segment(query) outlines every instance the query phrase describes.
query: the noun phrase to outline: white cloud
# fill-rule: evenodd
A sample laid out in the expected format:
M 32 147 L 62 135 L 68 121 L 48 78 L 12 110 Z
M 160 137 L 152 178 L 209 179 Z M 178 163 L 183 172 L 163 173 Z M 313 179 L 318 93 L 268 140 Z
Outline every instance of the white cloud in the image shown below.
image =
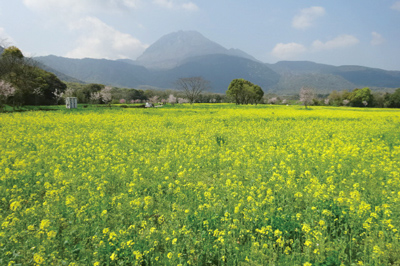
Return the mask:
M 54 10 L 58 13 L 67 13 L 71 12 L 76 13 L 81 13 L 101 11 L 107 11 L 128 8 L 135 8 L 139 0 L 23 0 L 24 4 L 29 8 L 42 11 L 50 10 Z
M 348 47 L 353 46 L 359 43 L 359 40 L 355 37 L 351 35 L 340 35 L 335 38 L 324 43 L 319 40 L 314 41 L 312 45 L 313 48 L 317 50 L 330 50 L 340 48 L 344 48 Z
M 380 34 L 376 32 L 372 32 L 371 34 L 372 36 L 371 45 L 376 46 L 381 44 L 385 42 L 385 39 Z
M 398 1 L 394 3 L 391 7 L 391 9 L 395 10 L 400 11 L 400 1 Z
M 99 58 L 114 59 L 125 58 L 136 59 L 148 46 L 142 43 L 129 34 L 123 33 L 115 29 L 94 17 L 86 17 L 71 25 L 72 29 L 79 31 L 81 37 L 78 39 L 76 48 L 66 54 L 67 57 L 76 58 L 82 58 L 86 57 L 91 58 Z
M 185 2 L 173 0 L 153 0 L 154 3 L 159 6 L 164 8 L 171 9 L 181 9 L 191 11 L 196 11 L 199 9 L 197 5 L 192 2 Z
M 286 44 L 282 43 L 278 43 L 273 49 L 271 53 L 274 56 L 280 59 L 292 59 L 298 56 L 307 51 L 306 47 L 301 44 L 295 43 L 288 43 Z
M 314 21 L 319 17 L 323 16 L 325 14 L 325 10 L 323 7 L 315 6 L 313 7 L 307 8 L 300 10 L 299 14 L 298 14 L 293 18 L 292 22 L 292 26 L 295 28 L 300 29 L 304 29 L 308 28 L 312 26 Z

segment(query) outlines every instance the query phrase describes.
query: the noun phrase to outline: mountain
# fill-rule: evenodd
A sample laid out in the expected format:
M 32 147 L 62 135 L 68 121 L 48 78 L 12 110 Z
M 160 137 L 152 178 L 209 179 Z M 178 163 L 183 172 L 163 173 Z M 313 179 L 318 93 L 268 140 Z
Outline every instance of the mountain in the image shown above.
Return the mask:
M 162 37 L 146 49 L 142 55 L 137 58 L 137 63 L 151 69 L 170 69 L 178 66 L 187 58 L 205 55 L 216 54 L 223 54 L 241 57 L 253 60 L 256 60 L 253 57 L 238 49 L 231 49 L 229 50 L 218 44 L 208 39 L 198 32 L 196 31 L 178 31 L 166 35 Z
M 50 67 L 49 66 L 42 63 L 36 61 L 36 65 L 40 68 L 48 72 L 50 72 L 54 74 L 61 80 L 65 82 L 71 82 L 80 83 L 84 83 L 84 82 L 80 80 L 67 75 Z
M 172 86 L 177 79 L 182 77 L 201 76 L 205 79 L 211 81 L 212 92 L 225 93 L 231 81 L 237 78 L 243 78 L 252 82 L 264 88 L 267 88 L 279 81 L 279 75 L 273 71 L 264 64 L 244 58 L 222 54 L 217 54 L 215 55 L 206 55 L 189 58 L 185 60 L 178 66 L 172 69 L 154 71 L 153 83 L 151 85 L 159 87 L 163 87 L 168 84 Z
M 133 61 L 122 60 L 88 59 L 73 59 L 54 56 L 36 57 L 37 60 L 55 70 L 54 74 L 61 73 L 89 83 L 99 83 L 123 87 L 131 87 L 150 86 L 160 88 L 173 88 L 176 80 L 182 77 L 200 76 L 209 81 L 213 92 L 225 93 L 231 81 L 236 78 L 243 78 L 261 86 L 266 88 L 279 81 L 279 75 L 273 71 L 264 64 L 244 58 L 222 54 L 217 55 L 209 55 L 187 58 L 179 66 L 169 69 L 146 69 L 145 67 L 137 65 Z
M 88 58 L 82 59 L 74 59 L 55 56 L 51 55 L 52 56 L 36 57 L 37 60 L 57 71 L 88 83 L 100 83 L 108 85 L 112 85 L 122 87 L 135 87 L 141 85 L 149 85 L 145 83 L 149 80 L 149 72 L 146 68 L 122 61 L 118 61 L 102 59 L 92 59 Z
M 295 87 L 308 86 L 317 88 L 322 93 L 328 93 L 333 90 L 352 90 L 357 87 L 370 87 L 376 90 L 386 88 L 395 88 L 400 87 L 400 71 L 389 71 L 380 69 L 361 66 L 353 66 L 349 65 L 345 66 L 335 66 L 323 64 L 320 64 L 308 61 L 282 61 L 275 64 L 267 64 L 270 68 L 281 75 L 280 82 L 272 89 L 279 92 L 286 91 L 292 91 Z
M 164 36 L 147 48 L 143 54 L 136 60 L 126 59 L 115 60 L 95 59 L 73 59 L 54 56 L 47 56 L 35 58 L 49 67 L 50 71 L 63 79 L 62 73 L 68 76 L 86 82 L 132 88 L 153 87 L 163 89 L 174 88 L 174 83 L 178 78 L 196 76 L 201 76 L 210 82 L 213 92 L 225 93 L 231 81 L 237 78 L 243 78 L 262 87 L 265 92 L 272 92 L 280 94 L 297 94 L 300 88 L 304 86 L 316 88 L 319 93 L 329 93 L 333 90 L 352 90 L 356 88 L 369 87 L 376 90 L 400 87 L 400 71 L 390 71 L 360 66 L 335 66 L 307 61 L 283 61 L 272 64 L 262 63 L 244 52 L 236 49 L 227 49 L 194 31 L 178 31 Z

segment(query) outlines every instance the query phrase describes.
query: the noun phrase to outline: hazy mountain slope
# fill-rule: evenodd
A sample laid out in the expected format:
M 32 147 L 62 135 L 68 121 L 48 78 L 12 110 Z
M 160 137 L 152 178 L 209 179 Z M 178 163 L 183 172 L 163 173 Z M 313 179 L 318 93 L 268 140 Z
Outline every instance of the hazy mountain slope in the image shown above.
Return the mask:
M 281 61 L 274 64 L 267 64 L 270 68 L 278 73 L 283 74 L 291 73 L 291 74 L 314 73 L 329 73 L 333 71 L 336 67 L 335 66 L 322 64 L 317 63 L 309 61 Z
M 249 59 L 256 60 L 254 58 L 242 51 L 237 49 L 231 49 L 229 50 L 218 44 L 208 39 L 198 32 L 196 31 L 178 31 L 166 35 L 162 37 L 146 49 L 141 56 L 139 56 L 135 62 L 148 68 L 157 69 L 170 69 L 179 66 L 185 59 L 197 56 L 216 54 L 224 54 L 247 58 Z
M 380 69 L 372 68 L 357 66 L 340 66 L 330 73 L 338 75 L 356 84 L 361 87 L 369 86 L 372 87 L 387 87 L 391 88 L 400 87 L 400 71 L 388 71 Z
M 85 83 L 82 81 L 67 75 L 61 72 L 54 69 L 43 63 L 38 61 L 38 67 L 39 67 L 44 70 L 52 73 L 56 75 L 59 79 L 63 81 L 68 82 Z
M 330 74 L 316 73 L 307 73 L 299 74 L 287 73 L 281 75 L 279 82 L 271 88 L 271 92 L 279 93 L 284 94 L 289 94 L 298 93 L 301 87 L 308 87 L 315 88 L 318 93 L 327 94 L 334 90 L 340 91 L 343 90 L 348 90 L 350 91 L 357 87 L 356 85 L 350 82 L 342 77 Z
M 183 77 L 200 76 L 211 82 L 212 92 L 225 93 L 231 81 L 238 78 L 243 78 L 257 84 L 266 90 L 271 86 L 275 84 L 279 81 L 279 75 L 263 64 L 245 58 L 241 58 L 233 56 L 219 54 L 217 55 L 208 55 L 189 58 L 184 61 L 181 65 L 173 69 L 162 71 L 158 71 L 154 72 L 154 86 L 163 87 L 171 85 L 179 78 Z
M 351 90 L 357 87 L 368 87 L 393 88 L 400 87 L 400 71 L 390 71 L 379 69 L 360 66 L 334 66 L 305 61 L 282 61 L 275 64 L 266 64 L 272 69 L 281 75 L 280 85 L 275 90 L 291 90 L 296 83 L 298 87 L 308 83 L 308 86 L 312 86 L 322 91 L 342 90 L 344 89 Z
M 47 56 L 45 57 L 38 57 L 37 60 L 55 69 L 56 70 L 83 81 L 90 83 L 100 83 L 110 85 L 125 87 L 134 87 L 140 85 L 146 85 L 147 81 L 149 78 L 149 71 L 145 68 L 141 66 L 137 66 L 123 62 L 101 59 L 74 59 L 52 56 Z

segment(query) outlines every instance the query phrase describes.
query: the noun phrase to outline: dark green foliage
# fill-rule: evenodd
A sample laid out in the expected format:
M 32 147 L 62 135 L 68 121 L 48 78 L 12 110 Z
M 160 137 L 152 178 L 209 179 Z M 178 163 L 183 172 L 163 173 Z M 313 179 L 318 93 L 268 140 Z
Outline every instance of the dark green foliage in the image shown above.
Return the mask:
M 373 106 L 373 97 L 370 89 L 368 88 L 364 88 L 362 89 L 354 89 L 352 93 L 350 94 L 349 98 L 351 106 L 358 107 L 363 107 L 368 105 Z
M 254 84 L 244 79 L 235 79 L 231 81 L 231 82 L 226 93 L 228 97 L 231 97 L 232 101 L 233 101 L 237 104 L 256 104 L 260 102 L 264 94 L 264 93 L 260 86 Z
M 22 53 L 17 47 L 12 46 L 5 49 L 1 55 L 0 60 L 0 79 L 4 80 L 12 84 L 17 90 L 15 94 L 12 98 L 12 105 L 40 104 L 42 105 L 53 104 L 55 100 L 55 91 L 61 93 L 65 91 L 66 85 L 58 79 L 55 75 L 36 66 L 36 62 L 28 58 L 25 58 Z
M 392 94 L 386 94 L 385 97 L 385 107 L 394 108 L 400 108 L 400 88 L 399 88 Z

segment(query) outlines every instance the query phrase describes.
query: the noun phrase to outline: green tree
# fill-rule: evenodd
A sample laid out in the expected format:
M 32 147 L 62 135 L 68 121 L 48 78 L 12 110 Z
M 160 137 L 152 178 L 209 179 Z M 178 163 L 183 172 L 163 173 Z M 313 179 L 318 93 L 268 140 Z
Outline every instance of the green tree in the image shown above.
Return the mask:
M 358 107 L 363 107 L 367 105 L 369 106 L 373 106 L 373 96 L 370 89 L 368 88 L 366 88 L 360 89 L 357 88 L 353 90 L 349 97 L 350 102 L 351 106 Z
M 394 93 L 385 95 L 385 106 L 391 108 L 400 108 L 400 88 L 397 88 Z
M 92 98 L 91 100 L 92 96 L 96 93 L 99 93 L 105 86 L 101 84 L 89 84 L 85 85 L 76 90 L 76 94 L 78 99 L 78 102 L 83 103 L 87 103 L 91 102 Z M 100 103 L 100 96 L 98 100 L 96 103 Z
M 252 102 L 257 105 L 262 99 L 264 95 L 264 93 L 260 86 L 256 85 L 254 85 L 253 89 L 254 93 L 253 97 Z
M 61 92 L 65 91 L 66 85 L 62 82 L 53 74 L 41 69 L 37 66 L 36 62 L 29 58 L 25 58 L 20 50 L 16 46 L 12 46 L 5 49 L 4 50 L 0 57 L 0 79 L 7 81 L 15 88 L 15 92 L 12 98 L 13 107 L 16 104 L 22 105 L 23 104 L 52 104 L 54 101 L 54 91 L 57 90 Z
M 226 93 L 228 97 L 238 105 L 239 104 L 250 104 L 248 103 L 256 104 L 260 102 L 264 94 L 264 93 L 260 86 L 254 84 L 244 79 L 235 79 L 231 81 L 231 82 Z

